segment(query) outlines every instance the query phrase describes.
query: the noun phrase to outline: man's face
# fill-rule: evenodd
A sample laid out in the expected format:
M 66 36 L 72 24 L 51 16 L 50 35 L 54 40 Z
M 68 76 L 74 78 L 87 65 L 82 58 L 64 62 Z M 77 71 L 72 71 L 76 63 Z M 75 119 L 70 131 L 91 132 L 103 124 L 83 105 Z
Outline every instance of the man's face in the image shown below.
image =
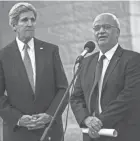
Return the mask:
M 17 23 L 14 28 L 15 29 L 19 39 L 24 42 L 28 42 L 30 39 L 34 37 L 35 28 L 35 24 L 36 20 L 33 12 L 32 11 L 28 11 L 28 12 L 21 13 L 19 16 L 19 19 Z
M 108 15 L 102 15 L 98 17 L 95 20 L 93 27 L 95 38 L 100 48 L 100 49 L 105 48 L 107 48 L 103 50 L 107 50 L 106 51 L 110 49 L 114 46 L 115 46 L 118 41 L 119 34 L 120 32 L 117 26 L 117 24 L 115 20 L 114 20 L 112 16 Z

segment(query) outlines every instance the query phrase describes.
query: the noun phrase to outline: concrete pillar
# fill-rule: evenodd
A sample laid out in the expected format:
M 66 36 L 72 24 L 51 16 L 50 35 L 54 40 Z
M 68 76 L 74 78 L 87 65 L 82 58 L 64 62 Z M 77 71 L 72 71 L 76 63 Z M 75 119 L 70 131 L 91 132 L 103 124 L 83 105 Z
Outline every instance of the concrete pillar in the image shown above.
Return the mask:
M 131 27 L 132 42 L 132 49 L 135 51 L 140 52 L 140 1 L 130 1 L 130 21 L 131 25 L 130 23 Z
M 0 118 L 0 141 L 3 141 L 3 121 L 1 117 Z M 2 15 L 3 3 L 4 2 L 0 1 L 0 19 L 2 19 Z M 0 32 L 0 49 L 2 46 L 2 32 Z M 2 31 L 2 20 L 0 20 L 0 31 Z

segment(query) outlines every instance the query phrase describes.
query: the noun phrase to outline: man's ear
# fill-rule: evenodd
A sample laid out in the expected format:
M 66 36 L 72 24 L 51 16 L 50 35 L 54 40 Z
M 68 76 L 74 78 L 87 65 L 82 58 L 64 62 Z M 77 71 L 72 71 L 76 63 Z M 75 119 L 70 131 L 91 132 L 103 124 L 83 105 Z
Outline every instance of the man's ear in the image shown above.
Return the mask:
M 120 29 L 117 30 L 119 37 L 120 35 Z
M 117 32 L 117 38 L 119 38 L 120 34 L 120 29 L 118 29 Z
M 16 31 L 16 25 L 13 25 L 12 27 L 13 31 L 17 32 Z

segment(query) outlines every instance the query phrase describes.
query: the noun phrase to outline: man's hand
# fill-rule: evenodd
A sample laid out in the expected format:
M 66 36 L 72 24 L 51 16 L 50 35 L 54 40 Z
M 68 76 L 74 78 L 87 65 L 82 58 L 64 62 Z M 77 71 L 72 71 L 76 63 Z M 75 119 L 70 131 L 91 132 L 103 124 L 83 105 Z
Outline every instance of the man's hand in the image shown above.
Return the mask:
M 33 124 L 28 125 L 28 130 L 33 130 L 43 128 L 45 127 L 45 124 L 49 123 L 51 121 L 52 117 L 49 115 L 45 113 L 39 113 L 41 114 L 32 115 L 32 120 Z
M 28 130 L 34 130 L 38 129 L 46 127 L 44 126 L 46 125 L 42 122 L 36 122 L 35 124 L 35 122 L 32 124 L 30 124 L 27 126 Z
M 88 133 L 91 138 L 99 138 L 101 136 L 97 133 L 99 132 L 94 131 L 89 128 L 89 132 Z
M 35 122 L 44 122 L 42 123 L 46 124 L 50 122 L 52 118 L 53 117 L 45 113 L 39 113 L 41 114 L 33 115 L 32 114 L 32 118 L 33 118 Z
M 19 120 L 18 125 L 21 126 L 26 127 L 30 124 L 32 124 L 31 120 L 32 118 L 32 116 L 28 115 L 23 115 Z
M 99 131 L 103 125 L 102 122 L 96 117 L 90 116 L 86 118 L 84 122 L 87 127 L 89 128 L 89 136 L 92 138 L 98 138 L 99 136 L 98 131 L 99 133 Z

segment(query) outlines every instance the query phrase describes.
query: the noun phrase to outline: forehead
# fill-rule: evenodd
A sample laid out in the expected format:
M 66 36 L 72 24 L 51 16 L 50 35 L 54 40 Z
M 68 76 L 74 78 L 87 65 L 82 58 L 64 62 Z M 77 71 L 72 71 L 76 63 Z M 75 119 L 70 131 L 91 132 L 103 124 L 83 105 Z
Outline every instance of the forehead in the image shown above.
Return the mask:
M 26 11 L 28 12 L 24 12 L 19 15 L 19 19 L 28 18 L 35 18 L 35 16 L 33 12 L 34 11 Z
M 96 25 L 104 24 L 108 24 L 112 25 L 117 26 L 117 23 L 111 15 L 101 15 L 97 17 L 96 17 L 93 24 Z

